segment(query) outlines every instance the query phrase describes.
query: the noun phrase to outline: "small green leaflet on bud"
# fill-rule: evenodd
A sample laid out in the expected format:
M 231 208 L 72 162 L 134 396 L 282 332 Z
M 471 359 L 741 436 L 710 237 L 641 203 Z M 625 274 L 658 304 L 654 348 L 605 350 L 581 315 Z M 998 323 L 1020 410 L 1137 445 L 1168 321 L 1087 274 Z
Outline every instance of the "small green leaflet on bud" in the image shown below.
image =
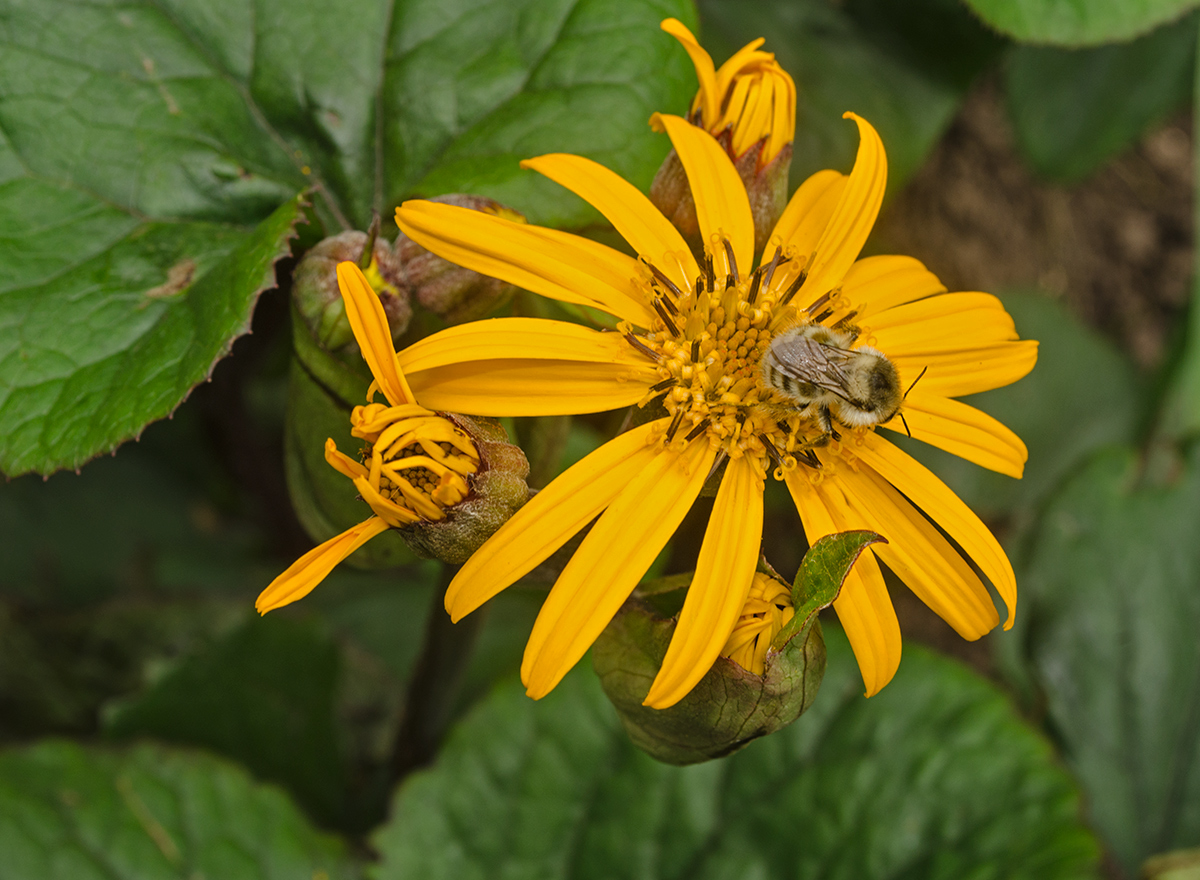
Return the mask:
M 401 233 L 395 244 L 395 251 L 403 266 L 409 286 L 420 305 L 451 324 L 463 323 L 484 317 L 505 303 L 517 289 L 513 285 L 459 266 L 428 251 Z M 525 222 L 524 216 L 490 199 L 474 195 L 452 194 L 433 198 L 429 200 L 495 215 L 517 222 Z

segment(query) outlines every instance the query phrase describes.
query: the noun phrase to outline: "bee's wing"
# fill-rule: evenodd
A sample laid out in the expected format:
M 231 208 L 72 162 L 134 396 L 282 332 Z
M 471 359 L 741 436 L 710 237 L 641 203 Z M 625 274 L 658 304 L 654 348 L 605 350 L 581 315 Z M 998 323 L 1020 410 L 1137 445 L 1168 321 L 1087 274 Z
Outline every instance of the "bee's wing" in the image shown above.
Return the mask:
M 846 400 L 849 381 L 843 368 L 853 356 L 854 352 L 821 343 L 805 337 L 795 337 L 786 345 L 773 347 L 771 351 L 775 365 L 780 371 L 797 380 L 811 384 Z

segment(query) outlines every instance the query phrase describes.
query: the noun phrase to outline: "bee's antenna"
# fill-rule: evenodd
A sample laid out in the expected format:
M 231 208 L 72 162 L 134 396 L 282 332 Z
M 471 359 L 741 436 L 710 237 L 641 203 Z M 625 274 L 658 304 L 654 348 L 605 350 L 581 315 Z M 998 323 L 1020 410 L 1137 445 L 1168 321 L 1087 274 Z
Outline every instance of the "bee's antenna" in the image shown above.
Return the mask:
M 898 413 L 899 416 L 905 428 L 906 433 L 909 438 L 913 437 L 912 436 L 908 424 L 902 413 Z
M 915 386 L 925 374 L 928 370 L 928 366 L 925 366 L 917 377 L 910 385 L 903 395 L 902 400 L 906 399 L 908 395 Z

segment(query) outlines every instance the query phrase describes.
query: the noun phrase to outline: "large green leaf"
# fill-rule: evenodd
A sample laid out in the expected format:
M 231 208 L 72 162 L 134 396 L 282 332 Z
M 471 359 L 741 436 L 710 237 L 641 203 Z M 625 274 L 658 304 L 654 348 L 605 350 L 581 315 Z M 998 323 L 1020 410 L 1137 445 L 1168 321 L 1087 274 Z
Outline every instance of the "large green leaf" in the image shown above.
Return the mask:
M 0 753 L 0 850 L 5 880 L 298 880 L 344 880 L 358 875 L 339 841 L 314 830 L 280 791 L 253 783 L 242 769 L 203 755 L 146 745 L 125 752 L 87 748 L 64 742 L 46 742 L 29 748 Z
M 1179 17 L 1187 10 L 1197 5 L 1197 0 L 964 0 L 988 24 L 1022 42 L 1071 46 L 1094 45 L 1131 39 L 1147 32 L 1159 25 Z
M 1087 792 L 1091 817 L 1131 877 L 1144 858 L 1164 850 L 1200 846 L 1200 597 L 1200 548 L 1195 529 L 1200 519 L 1200 449 L 1193 449 L 1183 462 L 1176 462 L 1165 485 L 1146 484 L 1140 477 L 1143 465 L 1134 451 L 1118 447 L 1098 456 L 1068 485 L 1047 511 L 1022 583 L 1020 630 L 1035 680 L 1043 690 L 1048 719 Z
M 284 784 L 314 815 L 329 823 L 338 820 L 344 806 L 345 770 L 334 721 L 334 696 L 338 673 L 338 655 L 334 643 L 313 625 L 274 615 L 250 621 L 227 636 L 179 661 L 141 694 L 114 708 L 106 725 L 108 735 L 119 738 L 148 737 L 189 745 L 202 746 L 236 759 L 260 777 Z
M 1016 432 L 1027 445 L 1029 456 L 1023 479 L 1018 480 L 988 470 L 930 446 L 901 437 L 896 441 L 940 476 L 982 516 L 997 516 L 1031 509 L 1044 500 L 1092 452 L 1105 445 L 1131 441 L 1142 417 L 1143 385 L 1132 364 L 1114 345 L 1086 326 L 1065 307 L 1042 294 L 1004 294 L 1002 298 L 1022 338 L 1039 340 L 1038 363 L 1028 376 L 1011 385 L 962 399 L 995 417 Z
M 1009 107 L 1019 145 L 1036 171 L 1060 181 L 1071 182 L 1082 178 L 1139 138 L 1146 130 L 1183 105 L 1191 92 L 1197 34 L 1197 16 L 1190 16 L 1132 42 L 1087 49 L 1066 49 L 1025 46 L 1016 48 L 1006 61 L 1005 84 Z
M 841 117 L 846 110 L 859 113 L 878 129 L 888 152 L 889 188 L 895 190 L 917 169 L 956 111 L 964 93 L 965 83 L 931 73 L 913 61 L 908 52 L 893 46 L 884 46 L 860 23 L 866 15 L 860 11 L 858 18 L 824 0 L 807 0 L 786 4 L 748 4 L 734 0 L 699 0 L 703 29 L 700 35 L 718 63 L 747 41 L 766 36 L 765 50 L 774 52 L 782 66 L 794 76 L 797 86 L 797 127 L 792 166 L 792 189 L 814 171 L 831 167 L 846 172 L 852 167 L 858 144 L 857 127 Z
M 62 467 L 74 467 L 136 435 L 147 422 L 167 416 L 229 350 L 232 340 L 249 329 L 250 316 L 259 292 L 274 284 L 274 264 L 289 252 L 289 242 L 302 215 L 302 199 L 291 199 L 249 234 L 230 226 L 199 221 L 159 222 L 140 220 L 88 193 L 29 177 L 0 182 L 0 325 L 6 329 L 0 342 L 0 470 L 13 477 L 31 470 L 47 473 Z M 0 127 L 4 126 L 5 102 L 0 98 Z
M 391 821 L 374 839 L 382 858 L 373 875 L 380 880 L 415 877 L 464 879 L 497 876 L 556 878 L 731 878 L 735 877 L 912 878 L 1087 877 L 1095 860 L 1096 845 L 1078 821 L 1079 798 L 1043 740 L 1024 725 L 999 693 L 963 668 L 918 648 L 909 647 L 897 678 L 879 695 L 866 701 L 845 637 L 829 627 L 829 672 L 814 707 L 791 727 L 754 743 L 732 758 L 686 768 L 662 766 L 629 744 L 592 674 L 582 671 L 569 675 L 548 698 L 529 702 L 515 681 L 503 686 L 456 729 L 434 767 L 410 777 L 397 793 Z
M 11 0 L 0 12 L 0 360 L 0 469 L 11 475 L 77 466 L 172 411 L 246 327 L 257 292 L 274 282 L 273 264 L 283 254 L 300 210 L 294 194 L 311 185 L 316 215 L 329 227 L 367 224 L 372 207 L 385 212 L 407 195 L 474 191 L 507 201 L 537 221 L 581 225 L 599 217 L 579 199 L 516 165 L 521 157 L 557 150 L 585 152 L 646 186 L 668 147 L 646 124 L 651 111 L 681 107 L 696 87 L 685 53 L 657 25 L 668 14 L 695 23 L 687 0 L 406 0 L 354 0 L 334 5 L 290 0 L 169 0 L 80 4 L 67 0 Z

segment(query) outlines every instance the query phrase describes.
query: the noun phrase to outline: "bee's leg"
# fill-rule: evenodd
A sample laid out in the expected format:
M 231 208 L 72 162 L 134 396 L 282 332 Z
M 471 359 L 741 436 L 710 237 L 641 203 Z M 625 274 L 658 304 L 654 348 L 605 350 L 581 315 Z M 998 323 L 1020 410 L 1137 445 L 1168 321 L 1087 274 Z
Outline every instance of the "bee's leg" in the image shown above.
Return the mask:
M 815 469 L 820 470 L 822 466 L 820 460 L 812 449 L 806 449 L 796 455 L 797 457 L 809 466 Z
M 834 426 L 830 410 L 828 406 L 822 405 L 817 410 L 817 415 L 816 420 L 824 435 L 836 441 L 841 439 L 841 435 L 837 431 Z
M 861 334 L 861 328 L 851 322 L 858 314 L 858 309 L 850 312 L 834 324 L 834 328 L 846 334 L 849 337 L 846 345 L 853 345 L 857 340 Z

